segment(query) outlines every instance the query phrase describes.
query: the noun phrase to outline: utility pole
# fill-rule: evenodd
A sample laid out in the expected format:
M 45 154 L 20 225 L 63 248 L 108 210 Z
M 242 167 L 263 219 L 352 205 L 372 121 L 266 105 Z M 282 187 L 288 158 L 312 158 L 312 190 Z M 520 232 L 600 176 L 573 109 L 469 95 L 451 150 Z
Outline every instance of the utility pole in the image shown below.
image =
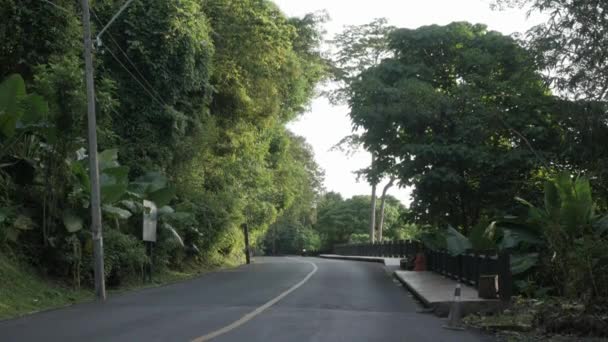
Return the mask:
M 92 47 L 89 0 L 82 0 L 83 24 L 84 48 L 85 69 L 87 102 L 88 132 L 89 154 L 89 161 L 91 188 L 91 224 L 94 260 L 93 265 L 94 271 L 95 293 L 97 300 L 102 301 L 106 299 L 104 268 L 104 261 L 102 227 L 100 200 L 100 190 L 98 160 L 96 122 L 95 99 L 94 79 L 93 74 Z
M 245 249 L 246 259 L 246 263 L 249 264 L 251 263 L 250 258 L 250 248 L 249 241 L 248 226 L 245 222 L 245 224 L 243 224 L 243 228 L 245 243 Z

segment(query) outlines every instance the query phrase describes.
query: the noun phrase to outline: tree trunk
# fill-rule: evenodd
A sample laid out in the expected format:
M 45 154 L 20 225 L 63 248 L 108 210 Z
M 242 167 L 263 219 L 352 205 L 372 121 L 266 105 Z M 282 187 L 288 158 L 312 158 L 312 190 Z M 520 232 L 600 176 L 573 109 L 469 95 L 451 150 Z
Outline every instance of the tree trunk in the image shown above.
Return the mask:
M 375 241 L 375 229 L 376 207 L 376 185 L 374 181 L 372 181 L 372 192 L 371 196 L 370 217 L 370 225 L 369 229 L 370 233 L 370 240 L 373 244 Z M 372 170 L 373 170 L 375 162 L 375 157 L 373 151 L 372 153 L 372 162 L 371 166 Z
M 375 241 L 375 228 L 376 206 L 376 184 L 372 184 L 371 206 L 370 221 L 370 240 L 373 244 Z
M 382 242 L 383 236 L 383 232 L 384 216 L 386 200 L 387 190 L 394 185 L 395 178 L 391 176 L 389 183 L 384 186 L 381 199 L 380 216 L 379 215 L 378 233 L 378 240 Z

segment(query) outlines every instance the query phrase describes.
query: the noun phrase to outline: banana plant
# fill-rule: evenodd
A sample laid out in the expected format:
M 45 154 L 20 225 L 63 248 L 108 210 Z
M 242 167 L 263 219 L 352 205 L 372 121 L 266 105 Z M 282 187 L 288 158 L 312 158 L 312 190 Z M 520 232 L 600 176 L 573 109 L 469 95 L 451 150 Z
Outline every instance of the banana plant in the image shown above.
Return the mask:
M 139 177 L 133 181 L 129 181 L 128 175 L 129 171 L 128 167 L 120 165 L 118 161 L 118 149 L 109 149 L 102 151 L 99 155 L 100 183 L 101 192 L 102 212 L 105 217 L 114 222 L 116 228 L 120 227 L 120 222 L 127 220 L 133 215 L 142 214 L 145 209 L 143 205 L 144 199 L 153 202 L 158 208 L 159 217 L 162 221 L 160 227 L 169 231 L 176 241 L 183 246 L 183 238 L 164 218 L 179 218 L 190 214 L 176 211 L 168 205 L 175 196 L 175 192 L 166 177 L 158 172 L 149 172 Z M 80 208 L 65 211 L 63 218 L 64 224 L 69 233 L 76 233 L 83 228 L 90 197 L 90 184 L 85 151 L 82 149 L 76 152 L 76 159 L 71 165 L 73 175 L 77 181 L 74 191 L 76 195 L 72 197 L 80 199 Z
M 6 207 L 0 207 L 0 229 L 4 230 L 0 236 L 4 240 L 8 240 L 12 242 L 16 242 L 20 234 L 26 231 L 34 229 L 36 225 L 28 216 L 16 213 L 12 208 Z
M 9 165 L 1 164 L 6 155 L 10 154 L 12 147 L 24 136 L 31 133 L 48 131 L 49 125 L 47 120 L 48 110 L 48 106 L 45 100 L 40 96 L 36 94 L 27 94 L 23 78 L 19 74 L 14 74 L 9 76 L 4 80 L 0 84 L 0 169 Z
M 449 226 L 445 229 L 426 229 L 419 237 L 420 241 L 428 248 L 436 250 L 445 250 L 452 255 L 460 255 L 466 253 L 467 250 L 471 249 L 472 245 L 468 238 L 462 234 L 452 226 Z
M 596 206 L 593 200 L 590 182 L 586 177 L 573 177 L 568 173 L 561 173 L 550 181 L 545 182 L 544 195 L 544 207 L 538 208 L 522 198 L 515 199 L 529 208 L 528 221 L 532 226 L 542 227 L 546 230 L 561 230 L 569 239 L 574 239 L 584 234 L 605 234 L 608 230 L 608 215 L 597 215 Z
M 598 214 L 593 199 L 589 180 L 585 177 L 573 177 L 567 173 L 562 173 L 545 183 L 544 207 L 537 207 L 522 199 L 516 199 L 521 203 L 527 206 L 529 210 L 527 221 L 528 226 L 541 231 L 544 239 L 544 250 L 550 255 L 550 259 L 545 262 L 545 266 L 549 266 L 560 293 L 568 297 L 578 297 L 585 293 L 587 298 L 604 295 L 608 292 L 600 285 L 607 280 L 606 273 L 608 269 L 608 255 L 605 251 L 605 245 L 608 241 L 608 215 Z
M 31 135 L 50 129 L 47 119 L 48 111 L 48 106 L 45 100 L 39 95 L 27 93 L 24 80 L 20 75 L 14 74 L 5 78 L 0 84 L 0 171 L 14 177 L 17 183 L 24 177 L 33 179 L 34 169 L 33 162 L 17 149 L 17 143 L 25 139 L 29 139 L 25 145 L 36 144 L 40 143 Z M 36 225 L 29 216 L 19 212 L 10 207 L 0 207 L 0 229 L 4 229 L 3 237 L 8 240 L 16 242 L 20 234 L 25 231 L 34 229 Z
M 113 220 L 118 227 L 119 220 L 126 220 L 133 214 L 128 210 L 124 209 L 116 205 L 123 199 L 126 194 L 129 183 L 128 176 L 129 169 L 125 166 L 120 166 L 118 162 L 118 153 L 116 149 L 103 150 L 99 155 L 100 183 L 102 211 L 105 216 Z M 75 233 L 83 228 L 84 219 L 88 214 L 87 210 L 89 205 L 90 191 L 90 181 L 84 148 L 76 152 L 76 160 L 71 162 L 71 166 L 72 174 L 76 181 L 72 193 L 72 197 L 76 199 L 79 204 L 76 208 L 65 210 L 63 217 L 63 221 L 66 228 L 70 233 Z
M 558 239 L 565 248 L 584 235 L 594 235 L 598 238 L 608 233 L 608 215 L 598 215 L 593 200 L 589 180 L 585 177 L 573 177 L 568 173 L 563 172 L 544 183 L 544 202 L 542 207 L 538 207 L 524 199 L 518 197 L 514 199 L 528 208 L 528 213 L 526 217 L 506 216 L 491 223 L 486 230 L 486 235 L 496 240 L 499 249 L 509 249 L 514 251 L 512 259 L 512 270 L 514 274 L 523 273 L 537 265 L 539 260 L 539 253 L 548 248 L 555 249 Z M 554 249 L 553 253 L 558 253 Z

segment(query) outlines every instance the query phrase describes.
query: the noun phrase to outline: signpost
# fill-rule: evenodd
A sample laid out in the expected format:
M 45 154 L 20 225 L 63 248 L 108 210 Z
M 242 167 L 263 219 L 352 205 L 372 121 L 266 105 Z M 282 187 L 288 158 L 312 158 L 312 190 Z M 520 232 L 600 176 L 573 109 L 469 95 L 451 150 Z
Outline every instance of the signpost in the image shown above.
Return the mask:
M 247 224 L 243 224 L 243 229 L 245 241 L 245 247 L 246 263 L 249 264 L 251 263 L 250 256 L 251 258 L 251 254 L 249 242 L 248 226 Z
M 143 217 L 143 241 L 149 242 L 153 243 L 156 242 L 158 214 L 158 211 L 155 203 L 144 199 L 143 204 L 144 208 Z
M 150 261 L 147 268 L 144 271 L 144 281 L 152 281 L 152 258 L 153 246 L 157 239 L 157 234 L 158 212 L 157 208 L 154 202 L 153 202 L 144 199 L 143 204 L 144 209 L 143 212 L 143 229 L 142 236 L 143 240 L 146 244 L 146 251 Z

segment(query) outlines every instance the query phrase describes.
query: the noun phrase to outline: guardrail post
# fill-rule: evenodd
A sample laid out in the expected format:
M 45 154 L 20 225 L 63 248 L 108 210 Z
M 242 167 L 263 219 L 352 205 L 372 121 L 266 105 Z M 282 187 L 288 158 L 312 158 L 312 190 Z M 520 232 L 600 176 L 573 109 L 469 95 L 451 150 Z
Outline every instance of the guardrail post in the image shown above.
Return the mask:
M 511 271 L 510 260 L 510 255 L 508 251 L 501 251 L 498 256 L 498 273 L 499 291 L 500 299 L 503 301 L 510 301 L 513 291 L 513 283 Z

